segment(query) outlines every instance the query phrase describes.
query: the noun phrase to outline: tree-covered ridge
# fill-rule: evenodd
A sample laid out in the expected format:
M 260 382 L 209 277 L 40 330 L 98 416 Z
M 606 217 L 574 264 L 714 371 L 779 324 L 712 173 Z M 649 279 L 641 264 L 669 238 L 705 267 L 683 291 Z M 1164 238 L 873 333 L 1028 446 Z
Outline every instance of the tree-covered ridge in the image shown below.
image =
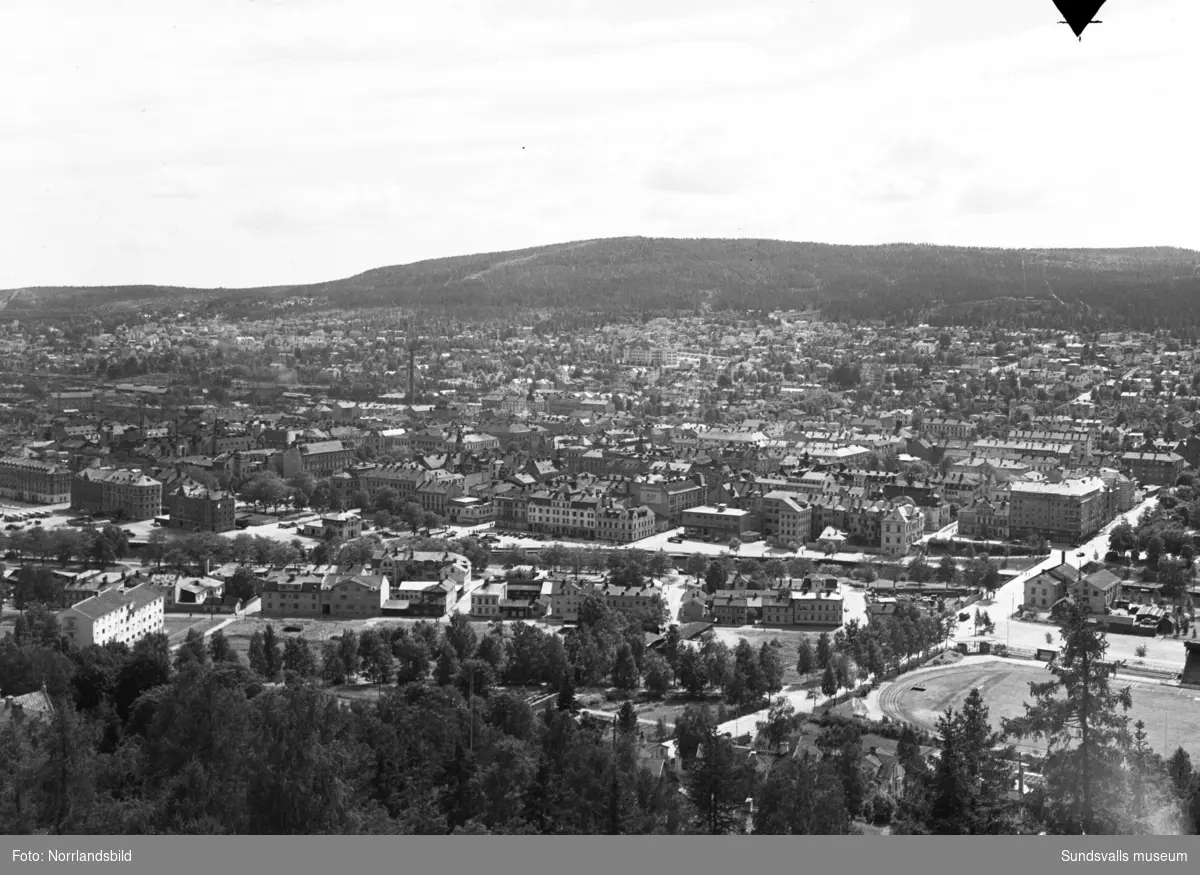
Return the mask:
M 53 287 L 7 291 L 9 310 L 50 313 L 123 304 L 179 306 L 244 314 L 268 311 L 287 302 L 317 309 L 386 306 L 450 308 L 482 312 L 516 308 L 581 309 L 612 312 L 660 312 L 720 308 L 764 310 L 818 307 L 834 319 L 969 317 L 976 306 L 1001 318 L 1014 309 L 1036 321 L 1070 315 L 1072 321 L 1104 320 L 1132 328 L 1151 328 L 1164 323 L 1194 325 L 1191 306 L 1200 290 L 1197 252 L 1166 247 L 1094 250 L 1047 249 L 1027 250 L 916 245 L 849 246 L 762 240 L 615 238 L 425 261 L 371 270 L 346 279 L 312 284 L 255 289 L 187 289 L 153 286 L 78 288 Z

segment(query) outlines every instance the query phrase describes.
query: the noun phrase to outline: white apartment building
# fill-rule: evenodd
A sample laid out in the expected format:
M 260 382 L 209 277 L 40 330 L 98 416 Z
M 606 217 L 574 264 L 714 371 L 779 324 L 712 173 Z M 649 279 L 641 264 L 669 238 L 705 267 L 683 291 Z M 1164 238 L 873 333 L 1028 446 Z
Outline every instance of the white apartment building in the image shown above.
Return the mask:
M 164 631 L 164 596 L 162 591 L 149 582 L 126 590 L 113 589 L 84 600 L 60 612 L 57 617 L 61 632 L 77 646 L 102 645 L 114 641 L 131 646 L 146 635 Z

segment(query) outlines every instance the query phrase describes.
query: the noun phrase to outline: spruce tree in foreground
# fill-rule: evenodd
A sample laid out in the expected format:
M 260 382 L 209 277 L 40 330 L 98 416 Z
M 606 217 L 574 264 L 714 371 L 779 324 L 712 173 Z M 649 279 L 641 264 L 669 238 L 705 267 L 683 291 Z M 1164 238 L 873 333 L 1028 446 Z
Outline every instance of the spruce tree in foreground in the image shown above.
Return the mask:
M 1129 687 L 1114 689 L 1111 681 L 1118 667 L 1105 659 L 1108 645 L 1105 635 L 1090 621 L 1086 605 L 1070 605 L 1064 612 L 1060 626 L 1061 650 L 1049 668 L 1055 679 L 1029 685 L 1033 702 L 1025 704 L 1025 715 L 1004 721 L 1005 734 L 1016 739 L 1044 740 L 1049 746 L 1044 768 L 1044 796 L 1042 816 L 1048 829 L 1059 834 L 1120 834 L 1126 807 L 1124 760 L 1132 741 L 1127 713 L 1133 703 Z
M 696 827 L 709 835 L 725 835 L 740 832 L 740 813 L 744 799 L 740 797 L 734 748 L 731 740 L 718 733 L 715 726 L 710 726 L 702 741 L 687 778 L 688 795 L 696 809 Z

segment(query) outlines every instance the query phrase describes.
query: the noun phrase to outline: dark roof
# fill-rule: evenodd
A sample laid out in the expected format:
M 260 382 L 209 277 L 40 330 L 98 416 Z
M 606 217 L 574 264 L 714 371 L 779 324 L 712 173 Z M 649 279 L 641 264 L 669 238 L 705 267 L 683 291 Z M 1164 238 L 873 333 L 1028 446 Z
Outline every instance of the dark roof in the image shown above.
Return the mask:
M 0 706 L 0 725 L 9 722 L 18 716 L 43 717 L 53 713 L 54 707 L 44 685 L 41 690 L 18 696 L 12 697 L 11 703 L 6 699 Z
M 74 610 L 92 619 L 97 619 L 129 605 L 133 610 L 137 610 L 157 600 L 162 600 L 164 596 L 161 590 L 149 583 L 145 583 L 127 590 L 113 589 L 101 593 L 78 603 L 68 610 Z
M 705 622 L 695 622 L 682 625 L 678 628 L 680 640 L 689 640 L 697 637 L 715 627 L 713 623 Z

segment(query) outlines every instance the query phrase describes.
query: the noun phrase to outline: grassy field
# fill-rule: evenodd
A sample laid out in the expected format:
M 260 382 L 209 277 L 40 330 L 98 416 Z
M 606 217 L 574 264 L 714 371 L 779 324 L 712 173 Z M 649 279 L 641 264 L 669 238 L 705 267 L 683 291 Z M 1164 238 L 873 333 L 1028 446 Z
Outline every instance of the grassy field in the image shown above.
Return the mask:
M 717 628 L 713 629 L 717 638 L 732 648 L 736 646 L 739 638 L 744 639 L 757 651 L 764 643 L 777 639 L 782 647 L 782 654 L 785 671 L 783 681 L 785 686 L 795 685 L 814 679 L 801 677 L 796 670 L 797 648 L 802 638 L 808 638 L 815 649 L 816 643 L 822 631 L 828 631 L 832 638 L 832 630 L 816 627 L 811 629 L 759 627 Z
M 170 638 L 180 634 L 185 633 L 187 629 L 204 621 L 206 618 L 202 616 L 174 615 L 169 614 L 165 616 L 164 625 L 164 630 Z
M 939 715 L 948 707 L 959 708 L 971 688 L 978 688 L 987 704 L 992 725 L 998 725 L 1001 718 L 1024 714 L 1023 703 L 1030 701 L 1029 683 L 1051 678 L 1045 668 L 997 661 L 966 666 L 956 666 L 937 672 L 899 680 L 891 694 L 884 712 L 932 729 Z M 1129 713 L 1132 720 L 1144 720 L 1151 747 L 1168 756 L 1180 745 L 1194 757 L 1200 756 L 1200 692 L 1148 682 L 1132 682 L 1133 707 Z M 1044 746 L 1030 741 L 1029 748 L 1041 750 Z M 913 686 L 925 686 L 925 691 L 914 690 Z
M 337 621 L 306 619 L 292 619 L 282 620 L 273 618 L 269 620 L 253 617 L 247 617 L 224 628 L 223 632 L 235 651 L 244 656 L 248 654 L 250 638 L 255 631 L 264 631 L 268 624 L 273 625 L 279 637 L 297 636 L 306 639 L 314 648 L 319 648 L 324 641 L 339 636 L 347 629 L 360 633 L 368 624 L 368 620 L 353 620 Z M 300 627 L 300 633 L 285 632 L 283 627 Z
M 165 631 L 171 645 L 177 645 L 184 641 L 189 630 L 193 629 L 202 634 L 225 622 L 229 617 L 225 615 L 219 615 L 211 616 L 198 614 L 192 618 L 185 615 L 172 615 L 168 614 L 165 619 Z

